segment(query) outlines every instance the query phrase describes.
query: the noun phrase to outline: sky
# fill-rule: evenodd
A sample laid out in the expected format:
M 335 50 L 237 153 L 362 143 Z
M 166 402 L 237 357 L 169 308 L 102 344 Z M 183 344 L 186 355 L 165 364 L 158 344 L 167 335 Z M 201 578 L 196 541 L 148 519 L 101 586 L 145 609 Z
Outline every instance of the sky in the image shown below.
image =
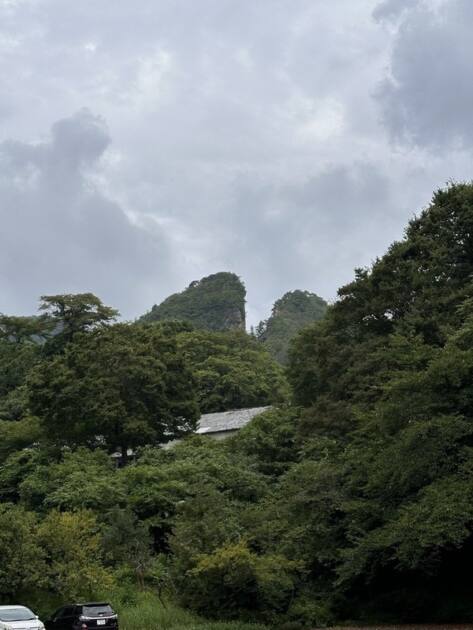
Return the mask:
M 172 293 L 207 274 L 230 270 L 240 275 L 248 290 L 248 320 L 251 325 L 268 316 L 273 302 L 288 290 L 306 289 L 333 301 L 338 287 L 352 280 L 354 268 L 369 266 L 393 241 L 401 238 L 407 222 L 429 204 L 434 191 L 450 182 L 472 179 L 473 110 L 473 1 L 461 0 L 0 0 L 0 313 L 34 314 L 41 294 L 92 292 L 132 320 Z

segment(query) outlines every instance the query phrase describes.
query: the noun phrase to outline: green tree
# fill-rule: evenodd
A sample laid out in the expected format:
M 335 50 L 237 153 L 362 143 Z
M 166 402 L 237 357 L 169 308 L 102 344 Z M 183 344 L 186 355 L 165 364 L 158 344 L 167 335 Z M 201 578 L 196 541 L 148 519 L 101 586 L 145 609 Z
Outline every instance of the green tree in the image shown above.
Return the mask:
M 221 444 L 210 439 L 199 436 L 191 436 L 170 449 L 144 448 L 133 465 L 121 470 L 119 474 L 127 490 L 128 506 L 140 519 L 148 525 L 153 536 L 155 550 L 162 552 L 169 552 L 169 537 L 174 535 L 174 528 L 183 515 L 189 513 L 189 517 L 183 518 L 182 541 L 186 549 L 190 548 L 199 537 L 204 540 L 200 519 L 193 519 L 194 498 L 198 496 L 197 505 L 200 500 L 207 502 L 206 496 L 214 497 L 216 501 L 222 499 L 224 503 L 228 500 L 240 503 L 255 502 L 265 494 L 267 488 L 265 478 L 252 467 L 253 462 L 241 453 L 231 453 Z M 228 527 L 222 521 L 222 528 L 209 524 L 210 536 L 218 536 L 217 531 L 228 531 Z M 217 519 L 222 518 L 218 510 L 208 518 Z
M 27 415 L 27 394 L 25 386 L 27 376 L 29 372 L 39 361 L 41 357 L 41 350 L 38 344 L 27 342 L 19 342 L 9 337 L 0 339 L 0 420 L 18 420 Z
M 20 499 L 20 488 L 21 484 L 30 473 L 35 470 L 37 466 L 43 463 L 43 459 L 47 459 L 50 453 L 42 451 L 36 448 L 20 448 L 7 455 L 2 461 L 0 467 L 0 502 L 6 502 L 17 503 Z
M 339 453 L 331 452 L 323 469 L 333 471 L 337 492 L 324 502 L 324 528 L 317 527 L 329 563 L 323 568 L 318 544 L 308 548 L 301 545 L 301 531 L 311 529 L 309 512 L 298 524 L 297 511 L 292 508 L 287 539 L 294 538 L 298 545 L 321 576 L 326 572 L 325 585 L 337 577 L 336 588 L 346 614 L 357 617 L 363 614 L 383 618 L 436 619 L 468 618 L 472 611 L 462 584 L 472 558 L 473 526 L 469 504 L 471 495 L 472 399 L 471 319 L 473 256 L 473 185 L 459 184 L 437 192 L 430 207 L 409 224 L 404 240 L 395 244 L 368 270 L 358 270 L 354 281 L 339 291 L 339 300 L 330 308 L 324 321 L 304 329 L 292 344 L 289 374 L 296 402 L 304 407 L 298 427 L 307 453 L 320 438 L 335 439 Z M 292 505 L 293 488 L 282 504 Z M 287 480 L 306 462 L 299 463 L 288 474 Z
M 99 298 L 91 293 L 71 294 L 45 295 L 41 297 L 40 309 L 43 313 L 52 330 L 52 337 L 47 344 L 47 348 L 50 352 L 60 350 L 67 344 L 71 342 L 76 334 L 87 332 L 106 325 L 116 320 L 119 314 L 117 310 L 104 305 Z
M 106 514 L 102 528 L 105 558 L 115 566 L 130 567 L 141 589 L 145 588 L 145 579 L 152 569 L 154 564 L 151 544 L 152 542 L 148 527 L 129 510 L 121 508 L 114 508 Z
M 53 509 L 58 509 L 62 511 L 72 511 L 82 509 L 91 509 L 98 513 L 105 513 L 114 507 L 126 504 L 125 491 L 120 479 L 115 473 L 115 467 L 108 454 L 101 450 L 91 451 L 82 447 L 74 451 L 65 450 L 57 461 L 44 457 L 39 457 L 37 462 L 19 484 L 19 494 L 21 502 L 37 512 L 44 512 Z
M 269 405 L 283 401 L 288 393 L 287 385 L 282 369 L 258 343 L 255 339 L 243 332 L 214 333 L 202 331 L 194 331 L 178 334 L 178 344 L 193 370 L 196 380 L 199 405 L 202 413 L 207 413 L 228 410 Z
M 279 613 L 286 612 L 295 588 L 296 574 L 298 566 L 296 562 L 288 560 L 282 556 L 271 555 L 259 556 L 250 550 L 244 540 L 218 548 L 212 553 L 198 556 L 195 567 L 187 571 L 186 602 L 196 609 L 212 616 L 227 618 L 253 618 L 273 619 Z
M 37 538 L 42 550 L 48 567 L 47 572 L 48 586 L 54 592 L 69 600 L 92 598 L 98 594 L 105 591 L 113 585 L 113 577 L 102 565 L 102 542 L 97 522 L 93 514 L 87 511 L 79 511 L 74 513 L 51 511 L 41 523 L 38 529 Z
M 10 420 L 0 420 L 0 467 L 8 456 L 22 449 L 30 448 L 44 438 L 44 435 L 37 419 L 30 417 L 26 417 L 14 422 Z
M 473 259 L 471 255 L 473 226 L 473 185 L 458 184 L 436 193 L 430 207 L 409 223 L 404 240 L 394 243 L 383 257 L 376 261 L 370 270 L 357 270 L 354 281 L 339 289 L 339 299 L 329 310 L 323 323 L 310 327 L 295 341 L 293 358 L 288 371 L 298 401 L 305 405 L 322 396 L 352 402 L 373 403 L 380 391 L 375 385 L 380 373 L 388 378 L 391 367 L 389 352 L 384 352 L 389 335 L 396 333 L 434 347 L 443 345 L 449 333 L 461 323 L 459 306 L 473 295 Z
M 237 434 L 225 442 L 225 447 L 234 452 L 239 452 L 254 459 L 256 468 L 261 472 L 275 479 L 288 470 L 300 457 L 299 449 L 301 446 L 297 438 L 297 428 L 299 417 L 299 409 L 287 406 L 268 410 L 257 416 L 246 426 L 239 430 Z
M 30 404 L 33 413 L 37 415 L 49 436 L 57 442 L 72 445 L 105 446 L 110 452 L 120 447 L 125 457 L 128 448 L 151 443 L 163 443 L 186 434 L 194 429 L 198 414 L 198 408 L 194 397 L 193 378 L 174 340 L 161 334 L 157 328 L 118 324 L 78 335 L 73 342 L 67 345 L 63 354 L 51 357 L 32 373 L 29 380 Z
M 38 525 L 36 516 L 20 507 L 7 504 L 0 504 L 0 548 L 1 552 L 0 573 L 0 595 L 4 597 L 12 597 L 18 592 L 44 585 L 46 580 L 46 566 L 43 550 L 37 538 Z

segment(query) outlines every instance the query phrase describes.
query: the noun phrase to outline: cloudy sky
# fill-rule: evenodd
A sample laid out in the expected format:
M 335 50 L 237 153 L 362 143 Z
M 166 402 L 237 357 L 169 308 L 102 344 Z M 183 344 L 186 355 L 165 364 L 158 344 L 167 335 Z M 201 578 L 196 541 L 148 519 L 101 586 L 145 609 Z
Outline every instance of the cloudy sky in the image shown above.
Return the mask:
M 472 179 L 473 117 L 473 1 L 463 0 L 0 0 L 0 313 L 34 313 L 40 294 L 92 291 L 131 319 L 196 278 L 222 270 L 236 271 L 246 283 L 250 324 L 268 315 L 272 302 L 288 290 L 301 287 L 333 300 L 338 286 L 352 279 L 354 267 L 366 266 L 394 240 L 401 237 L 406 221 L 430 202 L 432 191 L 449 181 Z

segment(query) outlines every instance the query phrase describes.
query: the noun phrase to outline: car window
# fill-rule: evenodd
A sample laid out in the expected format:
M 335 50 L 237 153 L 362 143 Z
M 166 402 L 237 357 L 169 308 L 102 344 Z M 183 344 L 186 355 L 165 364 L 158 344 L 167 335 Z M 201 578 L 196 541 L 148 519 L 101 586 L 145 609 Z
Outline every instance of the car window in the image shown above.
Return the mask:
M 32 611 L 25 607 L 12 607 L 10 608 L 5 608 L 0 610 L 0 621 L 6 622 L 10 622 L 31 620 L 35 619 L 35 615 Z
M 83 606 L 83 615 L 87 617 L 98 617 L 112 615 L 115 613 L 109 604 L 105 604 L 103 605 L 99 605 Z

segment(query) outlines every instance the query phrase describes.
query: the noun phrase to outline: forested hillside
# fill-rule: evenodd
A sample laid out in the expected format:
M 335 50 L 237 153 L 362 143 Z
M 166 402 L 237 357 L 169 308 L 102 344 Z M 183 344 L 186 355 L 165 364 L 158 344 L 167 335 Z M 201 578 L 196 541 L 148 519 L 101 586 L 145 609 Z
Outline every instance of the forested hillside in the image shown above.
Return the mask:
M 328 304 L 321 298 L 315 294 L 307 291 L 296 290 L 287 293 L 275 302 L 270 317 L 258 325 L 255 332 L 257 338 L 277 361 L 283 364 L 287 364 L 287 356 L 290 342 L 301 329 L 309 324 L 319 320 L 324 316 Z
M 33 319 L 2 317 L 0 347 L 0 597 L 49 608 L 59 599 L 110 597 L 122 604 L 135 601 L 143 588 L 205 617 L 261 622 L 272 628 L 292 630 L 350 621 L 471 621 L 473 610 L 469 577 L 473 548 L 473 185 L 457 184 L 435 193 L 430 207 L 409 223 L 404 236 L 368 269 L 359 269 L 321 320 L 301 330 L 290 347 L 288 367 L 289 392 L 280 368 L 259 342 L 241 332 L 213 333 L 175 322 L 115 324 L 116 313 L 91 295 L 43 297 L 43 316 Z M 191 434 L 171 450 L 161 448 L 161 443 L 191 433 L 201 411 L 272 402 L 277 404 L 224 443 Z M 118 469 L 109 454 L 130 445 L 137 457 Z
M 246 290 L 242 282 L 234 273 L 220 272 L 191 283 L 184 291 L 171 295 L 158 305 L 154 305 L 150 311 L 141 317 L 141 322 L 148 322 L 168 320 L 175 321 L 185 321 L 191 323 L 195 328 L 213 331 L 238 330 L 245 330 L 245 304 Z

